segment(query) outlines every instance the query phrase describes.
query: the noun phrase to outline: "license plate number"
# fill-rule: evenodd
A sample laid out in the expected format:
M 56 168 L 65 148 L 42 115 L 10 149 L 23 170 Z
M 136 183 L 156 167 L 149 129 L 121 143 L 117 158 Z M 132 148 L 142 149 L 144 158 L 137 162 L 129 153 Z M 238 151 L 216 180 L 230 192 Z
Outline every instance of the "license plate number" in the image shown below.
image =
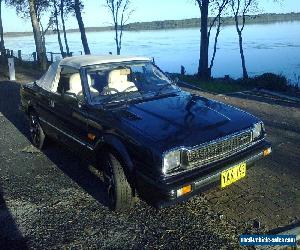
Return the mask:
M 245 177 L 246 175 L 246 164 L 247 163 L 243 162 L 231 168 L 226 170 L 221 173 L 221 188 L 224 188 L 241 179 Z

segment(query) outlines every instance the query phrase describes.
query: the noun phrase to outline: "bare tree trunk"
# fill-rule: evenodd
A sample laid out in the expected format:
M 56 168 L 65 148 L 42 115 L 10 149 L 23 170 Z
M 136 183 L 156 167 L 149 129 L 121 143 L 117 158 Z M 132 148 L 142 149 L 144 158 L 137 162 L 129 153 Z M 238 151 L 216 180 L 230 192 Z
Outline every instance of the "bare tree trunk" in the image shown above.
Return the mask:
M 43 44 L 42 35 L 40 29 L 40 25 L 38 20 L 37 17 L 34 4 L 34 0 L 28 0 L 29 8 L 30 15 L 32 24 L 33 31 L 35 42 L 36 50 L 38 58 L 39 63 L 43 71 L 47 69 L 47 60 L 45 47 Z
M 121 24 L 121 28 L 119 40 L 119 52 L 121 52 L 122 44 L 122 40 L 123 34 L 124 26 L 125 25 Z
M 85 53 L 86 54 L 90 54 L 90 51 L 86 36 L 85 29 L 81 14 L 80 4 L 79 0 L 74 0 L 74 7 L 76 16 L 78 23 L 78 25 L 80 30 L 82 43 Z
M 213 68 L 214 62 L 216 56 L 217 48 L 218 39 L 221 29 L 221 17 L 219 14 L 218 19 L 218 24 L 216 33 L 214 43 L 213 56 L 212 56 L 209 69 L 210 69 L 210 74 L 212 69 Z
M 1 52 L 5 50 L 4 39 L 4 34 L 2 20 L 2 0 L 0 0 L 0 52 Z
M 119 42 L 118 28 L 118 24 L 116 22 L 114 26 L 115 30 L 115 39 L 117 51 L 117 55 L 120 55 L 121 49 L 120 51 Z
M 243 76 L 244 79 L 248 79 L 248 74 L 246 66 L 244 53 L 243 46 L 243 42 L 242 33 L 243 27 L 241 30 L 239 27 L 239 19 L 237 12 L 234 17 L 235 21 L 236 29 L 238 34 L 239 40 L 239 45 L 241 60 L 242 62 Z
M 241 6 L 242 1 L 240 0 L 236 0 L 238 2 L 235 2 L 235 0 L 232 0 L 231 1 L 232 11 L 233 11 L 235 23 L 236 28 L 239 40 L 239 46 L 241 59 L 242 63 L 243 75 L 244 80 L 249 78 L 247 70 L 246 65 L 243 47 L 243 40 L 242 33 L 244 29 L 246 21 L 246 14 L 249 9 L 249 7 L 256 1 L 251 0 L 247 0 L 242 10 L 241 18 L 242 20 L 241 21 L 242 23 L 240 28 L 239 23 L 239 13 Z M 237 4 L 235 7 L 235 3 Z
M 209 0 L 204 0 L 202 1 L 201 14 L 201 35 L 200 52 L 200 56 L 198 72 L 199 77 L 203 79 L 208 79 L 210 76 L 208 66 L 208 49 L 209 45 L 208 28 L 208 14 Z
M 115 36 L 115 40 L 117 51 L 117 55 L 120 55 L 122 46 L 122 40 L 124 28 L 125 25 L 129 19 L 133 11 L 130 7 L 132 1 L 128 0 L 106 0 L 106 6 L 109 10 L 112 16 L 114 25 Z
M 65 44 L 67 55 L 70 56 L 70 52 L 67 38 L 66 31 L 65 23 L 64 14 L 64 0 L 61 0 L 60 9 L 61 18 L 63 30 Z
M 53 1 L 54 7 L 54 12 L 55 20 L 56 28 L 58 39 L 58 41 L 60 49 L 61 54 L 64 59 L 65 56 L 64 49 L 62 44 L 60 32 L 59 28 L 58 17 L 58 13 L 56 0 Z
M 241 59 L 242 62 L 243 76 L 244 79 L 248 79 L 249 78 L 246 66 L 245 58 L 244 54 L 243 45 L 243 41 L 242 34 L 239 30 L 238 32 L 239 40 L 239 44 Z

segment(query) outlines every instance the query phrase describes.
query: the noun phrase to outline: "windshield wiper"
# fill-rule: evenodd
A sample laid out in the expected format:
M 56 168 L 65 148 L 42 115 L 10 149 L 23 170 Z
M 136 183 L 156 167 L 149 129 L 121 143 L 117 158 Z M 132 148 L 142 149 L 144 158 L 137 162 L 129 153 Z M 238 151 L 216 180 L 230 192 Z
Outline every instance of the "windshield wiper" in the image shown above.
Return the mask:
M 133 92 L 122 92 L 115 94 L 111 96 L 110 96 L 104 100 L 105 104 L 103 105 L 110 105 L 120 103 L 125 103 L 126 107 L 127 106 L 129 102 L 136 100 L 144 99 L 143 94 L 140 92 L 136 92 L 134 93 L 139 93 L 139 97 L 130 97 L 130 93 L 132 94 Z M 124 97 L 117 102 L 112 102 L 115 100 L 120 97 Z
M 125 92 L 120 92 L 118 93 L 117 93 L 113 95 L 111 95 L 104 99 L 105 102 L 108 103 L 109 103 L 123 96 L 124 95 L 126 99 L 127 95 Z
M 170 84 L 165 84 L 156 92 L 155 96 L 158 96 L 163 93 L 161 92 L 168 87 L 172 86 L 172 84 L 168 83 Z

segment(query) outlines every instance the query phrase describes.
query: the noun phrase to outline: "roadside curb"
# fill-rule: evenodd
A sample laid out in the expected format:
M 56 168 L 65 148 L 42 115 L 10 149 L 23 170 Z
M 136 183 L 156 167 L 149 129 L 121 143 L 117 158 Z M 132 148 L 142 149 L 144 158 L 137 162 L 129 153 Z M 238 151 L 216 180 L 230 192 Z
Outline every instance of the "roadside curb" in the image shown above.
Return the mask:
M 263 89 L 258 90 L 263 93 L 271 95 L 282 98 L 292 101 L 296 102 L 300 104 L 300 98 L 296 97 L 283 94 L 276 92 Z

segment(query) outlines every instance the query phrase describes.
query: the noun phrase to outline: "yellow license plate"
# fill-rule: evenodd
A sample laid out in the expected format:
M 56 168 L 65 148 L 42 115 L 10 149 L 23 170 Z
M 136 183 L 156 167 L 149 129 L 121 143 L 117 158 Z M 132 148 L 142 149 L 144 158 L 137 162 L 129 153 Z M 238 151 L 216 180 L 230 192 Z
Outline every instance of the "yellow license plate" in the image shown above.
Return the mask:
M 243 162 L 231 168 L 226 170 L 221 173 L 221 188 L 222 188 L 226 187 L 239 180 L 245 177 L 246 175 L 246 164 L 247 163 Z

